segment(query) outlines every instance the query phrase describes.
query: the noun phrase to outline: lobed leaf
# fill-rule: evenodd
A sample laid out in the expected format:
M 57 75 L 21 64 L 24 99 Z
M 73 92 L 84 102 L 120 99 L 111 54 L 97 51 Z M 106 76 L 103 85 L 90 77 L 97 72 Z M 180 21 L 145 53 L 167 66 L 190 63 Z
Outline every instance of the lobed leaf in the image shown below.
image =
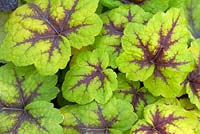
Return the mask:
M 67 100 L 81 104 L 85 104 L 90 102 L 93 100 L 95 100 L 100 103 L 105 103 L 112 97 L 112 93 L 117 87 L 117 81 L 115 72 L 111 69 L 108 69 L 109 60 L 108 55 L 107 53 L 99 49 L 97 49 L 91 52 L 87 51 L 79 55 L 76 60 L 76 64 L 74 64 L 67 73 L 65 77 L 65 80 L 62 87 L 63 95 Z
M 106 104 L 102 105 L 96 102 L 93 102 L 89 104 L 85 105 L 78 105 L 66 106 L 60 109 L 64 116 L 64 121 L 62 124 L 64 132 L 64 134 L 78 134 L 83 133 L 106 134 L 110 133 L 111 134 L 121 134 L 131 128 L 132 124 L 137 120 L 137 116 L 133 111 L 132 107 L 128 102 L 121 100 L 113 98 Z
M 131 133 L 136 134 L 155 134 L 159 133 L 164 134 L 174 134 L 174 133 L 178 134 L 182 134 L 186 132 L 189 134 L 193 134 L 195 133 L 194 129 L 195 129 L 198 123 L 198 122 L 195 116 L 194 115 L 178 106 L 168 105 L 163 105 L 162 103 L 160 103 L 149 105 L 145 108 L 144 113 L 144 118 L 146 119 L 139 120 L 133 127 L 131 131 Z
M 57 80 L 56 76 L 40 76 L 32 66 L 26 67 L 16 67 L 12 64 L 6 64 L 0 68 L 0 133 L 7 134 L 11 133 L 14 134 L 22 134 L 27 133 L 42 134 L 47 134 L 62 133 L 62 129 L 59 125 L 62 121 L 62 117 L 58 110 L 54 109 L 52 104 L 48 102 L 57 96 L 58 88 L 55 87 Z
M 114 95 L 115 97 L 120 99 L 125 100 L 132 104 L 135 114 L 136 112 L 138 116 L 140 118 L 144 117 L 143 116 L 143 112 L 144 108 L 146 105 L 154 103 L 158 98 L 155 97 L 148 92 L 144 87 L 140 87 L 140 82 L 133 82 L 126 79 L 124 74 L 118 74 L 118 86 L 117 90 L 114 91 Z
M 95 42 L 95 46 L 98 48 L 105 49 L 105 51 L 107 51 L 109 55 L 110 63 L 111 67 L 116 68 L 115 59 L 116 61 L 116 59 L 122 51 L 122 48 L 121 39 L 123 35 L 124 29 L 127 24 L 131 22 L 141 23 L 142 24 L 146 23 L 151 16 L 151 14 L 144 12 L 143 9 L 138 6 L 134 5 L 122 5 L 122 6 L 104 13 L 100 16 L 103 21 L 103 28 L 100 34 L 96 39 Z
M 60 0 L 56 1 L 48 0 L 35 0 L 17 8 L 13 13 L 8 21 L 7 26 L 7 31 L 8 33 L 0 49 L 3 58 L 8 61 L 12 61 L 14 63 L 19 66 L 26 66 L 32 64 L 34 64 L 37 69 L 41 74 L 46 75 L 50 75 L 56 73 L 58 69 L 63 69 L 67 64 L 71 55 L 71 46 L 79 49 L 84 46 L 94 43 L 94 37 L 100 33 L 102 23 L 99 17 L 94 13 L 98 5 L 98 0 Z
M 187 43 L 189 36 L 184 17 L 183 13 L 179 9 L 172 8 L 166 13 L 158 13 L 151 18 L 146 26 L 139 24 L 133 23 L 127 25 L 125 29 L 124 36 L 122 39 L 122 46 L 124 51 L 119 57 L 116 62 L 121 72 L 126 73 L 127 78 L 130 80 L 136 81 L 138 80 L 143 81 L 146 88 L 155 96 L 161 95 L 165 97 L 174 97 L 178 95 L 182 88 L 181 82 L 183 82 L 187 74 L 192 70 L 193 66 L 193 60 L 191 54 L 187 48 Z

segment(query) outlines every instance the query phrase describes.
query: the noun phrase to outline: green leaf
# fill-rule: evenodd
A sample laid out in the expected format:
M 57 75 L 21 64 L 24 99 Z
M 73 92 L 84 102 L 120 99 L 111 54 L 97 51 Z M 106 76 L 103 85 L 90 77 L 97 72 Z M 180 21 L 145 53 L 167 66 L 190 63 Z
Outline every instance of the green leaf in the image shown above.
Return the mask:
M 0 46 L 2 42 L 6 35 L 5 28 L 5 24 L 8 18 L 9 14 L 10 13 L 0 12 Z
M 185 4 L 186 8 L 185 6 L 185 11 L 188 22 L 188 26 L 190 31 L 192 34 L 194 38 L 199 38 L 200 36 L 200 23 L 199 25 L 200 17 L 199 18 L 200 10 L 200 1 L 198 0 L 184 0 L 186 1 Z
M 95 102 L 85 105 L 80 105 L 66 106 L 62 108 L 61 109 L 61 113 L 62 112 L 64 116 L 64 120 L 62 124 L 64 130 L 64 134 L 78 134 L 82 133 L 101 134 L 108 134 L 106 133 L 115 134 L 121 134 L 131 128 L 132 124 L 137 120 L 137 115 L 133 112 L 133 108 L 132 107 L 128 102 L 121 100 L 113 98 L 106 104 L 102 105 Z
M 154 14 L 160 11 L 164 11 L 167 10 L 169 2 L 169 0 L 161 0 L 163 1 L 159 0 L 101 0 L 101 2 L 104 6 L 112 9 L 113 8 L 119 7 L 121 5 L 128 4 L 130 5 L 137 4 L 142 7 L 145 11 L 150 12 Z
M 143 81 L 146 88 L 155 96 L 161 95 L 165 97 L 174 97 L 178 95 L 181 90 L 183 86 L 181 84 L 184 80 L 187 74 L 192 70 L 193 66 L 193 60 L 191 54 L 187 48 L 187 42 L 189 38 L 189 33 L 186 27 L 186 21 L 184 15 L 182 11 L 175 8 L 171 8 L 167 13 L 158 13 L 151 18 L 146 26 L 140 24 L 132 23 L 127 25 L 125 29 L 124 36 L 122 39 L 122 46 L 124 51 L 119 57 L 116 62 L 121 72 L 126 73 L 126 77 L 130 80 L 136 81 L 138 80 Z
M 183 82 L 186 88 L 186 92 L 188 95 L 191 102 L 192 103 L 196 105 L 199 110 L 200 108 L 200 39 L 193 41 L 191 46 L 190 49 L 191 53 L 192 53 L 195 60 L 195 67 L 193 71 L 189 73 L 187 77 L 184 82 Z
M 98 49 L 91 52 L 87 51 L 79 55 L 76 60 L 76 64 L 74 64 L 67 73 L 65 77 L 65 80 L 62 87 L 63 95 L 67 100 L 81 104 L 85 104 L 90 102 L 93 100 L 95 100 L 100 103 L 105 103 L 112 97 L 112 93 L 117 87 L 117 80 L 116 78 L 117 76 L 113 70 L 107 68 L 109 63 L 109 58 L 107 53 L 99 49 Z
M 139 118 L 142 118 L 143 116 L 143 112 L 144 108 L 146 105 L 154 103 L 158 98 L 155 97 L 148 92 L 144 87 L 140 88 L 140 82 L 133 82 L 126 79 L 124 74 L 118 74 L 118 87 L 116 91 L 114 91 L 114 95 L 115 97 L 120 99 L 125 100 L 132 104 L 134 111 L 135 112 L 136 112 Z
M 51 75 L 57 72 L 58 69 L 63 69 L 67 64 L 71 55 L 71 46 L 79 49 L 84 46 L 94 43 L 94 37 L 99 34 L 102 26 L 102 23 L 100 19 L 95 13 L 95 11 L 98 5 L 98 0 L 56 0 L 35 0 L 32 2 L 30 2 L 18 8 L 13 13 L 7 23 L 7 30 L 8 34 L 5 39 L 0 49 L 1 55 L 5 60 L 10 61 L 19 66 L 26 66 L 32 64 L 34 64 L 37 69 L 41 74 L 46 75 Z
M 54 109 L 52 104 L 48 102 L 57 96 L 58 90 L 55 86 L 57 81 L 57 76 L 40 76 L 32 66 L 26 67 L 16 67 L 12 64 L 8 64 L 0 67 L 0 129 L 0 133 L 7 134 L 12 133 L 25 134 L 23 133 L 46 134 L 53 134 L 58 133 L 58 134 L 62 132 L 62 130 L 58 124 L 62 122 L 62 117 L 58 110 Z
M 158 134 L 156 133 L 165 134 L 173 134 L 171 133 L 180 134 L 185 134 L 186 132 L 189 134 L 193 134 L 195 133 L 194 129 L 197 127 L 198 123 L 198 121 L 196 117 L 191 113 L 185 110 L 178 106 L 168 105 L 163 105 L 161 102 L 160 104 L 156 104 L 148 105 L 149 106 L 145 107 L 144 114 L 144 119 L 138 121 L 133 127 L 131 131 L 132 134 Z
M 101 48 L 108 52 L 109 56 L 110 62 L 111 67 L 116 68 L 116 67 L 115 61 L 116 59 L 122 51 L 121 39 L 123 35 L 124 29 L 127 24 L 131 22 L 141 23 L 142 24 L 146 23 L 151 16 L 151 14 L 147 13 L 145 13 L 143 9 L 138 6 L 134 5 L 123 5 L 118 8 L 106 12 L 100 16 L 103 21 L 103 28 L 100 34 L 96 39 L 95 44 L 97 48 Z

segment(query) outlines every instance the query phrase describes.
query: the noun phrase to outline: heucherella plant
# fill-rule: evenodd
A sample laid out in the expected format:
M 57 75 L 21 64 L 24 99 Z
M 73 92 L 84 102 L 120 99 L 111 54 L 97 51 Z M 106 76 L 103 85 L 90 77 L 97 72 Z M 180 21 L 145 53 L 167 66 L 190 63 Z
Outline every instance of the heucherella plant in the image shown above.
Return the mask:
M 97 49 L 91 52 L 89 51 L 86 51 L 78 56 L 76 60 L 76 64 L 74 64 L 67 73 L 65 77 L 65 80 L 62 87 L 62 90 L 64 98 L 70 101 L 79 103 L 80 104 L 85 104 L 95 100 L 100 103 L 106 103 L 112 96 L 114 90 L 116 90 L 117 86 L 117 76 L 115 72 L 111 69 L 107 68 L 109 63 L 109 59 L 108 54 L 100 49 Z
M 187 93 L 189 97 L 191 102 L 194 104 L 200 109 L 200 39 L 193 41 L 190 48 L 191 53 L 192 53 L 195 60 L 195 69 L 193 71 L 189 73 L 187 77 L 183 83 L 185 85 L 186 89 L 186 93 Z
M 130 134 L 173 134 L 171 133 L 178 134 L 187 134 L 185 133 L 191 134 L 195 134 L 195 129 L 199 123 L 196 117 L 191 113 L 178 106 L 172 105 L 167 105 L 160 103 L 156 103 L 154 104 L 148 105 L 144 110 L 144 119 L 140 120 L 135 124 L 131 130 Z
M 8 64 L 0 67 L 0 134 L 26 134 L 30 133 L 39 134 L 49 134 L 62 133 L 62 128 L 58 125 L 63 121 L 63 117 L 58 110 L 53 108 L 53 104 L 49 103 L 54 97 L 55 98 L 59 90 L 55 85 L 57 81 L 57 76 L 42 76 L 38 74 L 36 70 L 32 66 L 26 67 L 16 67 L 12 64 Z
M 149 104 L 154 103 L 158 98 L 155 97 L 147 91 L 147 89 L 143 87 L 141 89 L 140 86 L 140 82 L 136 82 L 130 81 L 126 79 L 124 74 L 118 74 L 117 81 L 118 79 L 118 86 L 117 90 L 114 91 L 114 96 L 117 98 L 128 101 L 133 107 L 135 114 L 136 112 L 139 118 L 143 118 L 143 111 L 145 106 Z
M 200 0 L 194 0 L 0 0 L 0 134 L 200 134 L 200 16 Z
M 35 0 L 16 9 L 12 14 L 10 18 L 7 23 L 6 32 L 7 30 L 7 35 L 5 39 L 0 47 L 1 57 L 8 61 L 12 61 L 15 65 L 20 66 L 26 66 L 32 64 L 34 64 L 37 69 L 41 74 L 46 75 L 51 75 L 55 73 L 60 69 L 64 69 L 67 64 L 71 55 L 71 47 L 80 49 L 83 45 L 84 46 L 94 43 L 94 37 L 99 33 L 101 29 L 102 23 L 99 17 L 94 13 L 98 5 L 98 0 L 44 0 Z
M 112 98 L 108 103 L 103 105 L 96 102 L 93 102 L 86 105 L 80 105 L 66 106 L 62 108 L 61 109 L 61 113 L 62 112 L 64 116 L 64 120 L 62 124 L 61 124 L 63 128 L 64 134 L 81 134 L 85 133 L 92 134 L 122 134 L 126 131 L 130 129 L 133 124 L 134 123 L 135 123 L 137 119 L 137 116 L 133 111 L 132 105 L 127 102 L 119 99 Z
M 174 97 L 178 95 L 182 88 L 181 82 L 183 82 L 186 76 L 193 68 L 193 59 L 187 47 L 187 42 L 189 38 L 189 33 L 186 27 L 186 21 L 182 12 L 182 11 L 175 8 L 172 8 L 166 12 L 168 13 L 163 13 L 159 12 L 151 18 L 146 26 L 144 25 L 133 23 L 128 24 L 125 29 L 124 36 L 122 39 L 122 46 L 124 51 L 117 59 L 117 64 L 121 72 L 126 73 L 127 78 L 130 80 L 136 81 L 138 80 L 143 81 L 145 86 L 153 95 L 157 96 L 161 95 L 165 97 Z
M 122 50 L 121 39 L 123 35 L 124 29 L 127 23 L 134 22 L 142 24 L 146 23 L 151 16 L 151 14 L 149 13 L 144 12 L 144 10 L 138 6 L 134 5 L 123 5 L 118 8 L 114 9 L 104 13 L 100 16 L 103 21 L 103 26 L 102 30 L 100 34 L 96 39 L 95 42 L 95 46 L 98 48 L 105 49 L 105 51 L 107 51 L 109 55 L 110 63 L 111 67 L 116 68 L 115 59 L 118 57 Z

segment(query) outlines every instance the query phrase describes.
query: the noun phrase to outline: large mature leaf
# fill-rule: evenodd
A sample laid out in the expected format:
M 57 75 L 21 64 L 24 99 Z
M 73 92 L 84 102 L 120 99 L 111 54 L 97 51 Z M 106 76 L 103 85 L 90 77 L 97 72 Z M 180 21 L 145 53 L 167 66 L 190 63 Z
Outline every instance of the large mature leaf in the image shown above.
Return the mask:
M 156 103 L 158 104 L 152 104 L 146 107 L 145 106 L 144 114 L 144 118 L 143 120 L 139 120 L 133 127 L 131 131 L 132 134 L 187 134 L 193 134 L 196 132 L 193 130 L 197 128 L 198 122 L 197 118 L 191 113 L 187 111 L 186 111 L 180 107 L 179 106 L 167 105 L 160 103 Z
M 111 98 L 112 94 L 112 93 L 117 87 L 117 81 L 115 72 L 111 69 L 107 69 L 109 62 L 109 58 L 107 53 L 99 49 L 98 49 L 91 52 L 87 51 L 79 55 L 76 60 L 76 64 L 70 68 L 70 69 L 67 73 L 62 88 L 64 98 L 65 98 L 70 101 L 76 102 L 80 104 L 85 104 L 95 99 L 97 102 L 101 103 L 105 103 Z
M 120 99 L 125 100 L 132 104 L 134 111 L 135 112 L 137 113 L 139 118 L 142 118 L 143 116 L 143 111 L 145 106 L 149 104 L 154 103 L 157 99 L 157 98 L 150 94 L 144 87 L 140 88 L 140 82 L 133 82 L 126 79 L 124 74 L 118 74 L 118 87 L 116 91 L 114 91 L 114 95 L 115 97 Z
M 101 3 L 105 6 L 109 8 L 114 8 L 124 4 L 137 4 L 143 8 L 145 9 L 143 10 L 153 13 L 155 13 L 159 11 L 164 11 L 168 8 L 169 0 L 161 0 L 163 1 L 159 0 L 101 0 Z
M 91 134 L 123 134 L 126 130 L 130 129 L 132 125 L 137 119 L 137 115 L 133 112 L 133 108 L 132 107 L 128 102 L 121 100 L 120 100 L 113 98 L 106 104 L 102 105 L 95 102 L 93 102 L 89 104 L 81 106 L 80 105 L 66 106 L 60 109 L 64 116 L 64 121 L 62 124 L 64 130 L 64 134 L 86 134 L 84 133 Z
M 186 1 L 185 5 L 186 3 L 186 7 L 185 9 L 187 10 L 185 10 L 189 26 L 190 31 L 192 34 L 194 38 L 199 38 L 200 36 L 200 15 L 199 17 L 200 11 L 200 1 L 198 0 L 184 0 Z
M 186 26 L 186 20 L 184 19 L 184 15 L 179 9 L 172 8 L 166 13 L 158 13 L 151 18 L 146 26 L 134 23 L 135 24 L 128 24 L 125 30 L 124 36 L 122 39 L 123 48 L 124 52 L 121 54 L 117 60 L 117 64 L 120 70 L 125 73 L 128 79 L 135 81 L 139 80 L 144 81 L 144 84 L 152 94 L 156 96 L 161 95 L 165 97 L 173 97 L 178 95 L 182 88 L 181 82 L 183 82 L 187 74 L 192 70 L 193 66 L 192 67 L 193 60 L 191 54 L 187 48 L 187 42 L 189 38 L 188 33 Z
M 109 55 L 110 61 L 111 66 L 114 68 L 116 67 L 115 61 L 117 57 L 118 57 L 122 50 L 121 39 L 123 35 L 124 29 L 127 23 L 132 22 L 140 23 L 143 24 L 147 22 L 147 20 L 152 16 L 148 13 L 145 13 L 143 9 L 138 6 L 134 5 L 123 5 L 118 8 L 111 10 L 101 15 L 101 19 L 103 20 L 103 28 L 100 35 L 96 38 L 96 42 L 95 43 L 96 47 L 103 48 L 107 51 Z
M 58 90 L 55 86 L 57 80 L 56 76 L 51 76 L 45 77 L 38 74 L 33 67 L 21 67 L 23 68 L 16 67 L 11 64 L 7 64 L 0 68 L 0 134 L 22 134 L 26 133 L 43 134 L 50 134 L 61 133 L 61 129 L 62 130 L 58 124 L 62 122 L 62 117 L 57 109 L 53 109 L 53 105 L 44 101 L 49 101 L 56 97 Z
M 45 75 L 54 74 L 59 68 L 61 69 L 65 67 L 69 60 L 71 53 L 70 46 L 77 48 L 91 44 L 94 42 L 94 36 L 98 35 L 102 27 L 102 23 L 99 17 L 94 13 L 98 5 L 98 0 L 56 0 L 34 0 L 34 3 L 30 2 L 18 8 L 11 16 L 7 24 L 7 29 L 8 33 L 0 49 L 2 57 L 6 60 L 14 62 L 16 65 L 23 66 L 34 64 L 39 72 Z
M 5 30 L 4 27 L 5 29 L 5 24 L 7 20 L 8 16 L 10 13 L 8 13 L 0 12 L 0 46 L 6 34 Z
M 191 102 L 194 104 L 198 107 L 199 110 L 200 108 L 200 39 L 197 40 L 193 41 L 191 46 L 190 49 L 192 54 L 193 54 L 195 61 L 196 65 L 195 63 L 195 68 L 192 72 L 191 71 L 188 75 L 184 82 L 184 83 L 186 87 L 186 92 L 187 92 Z

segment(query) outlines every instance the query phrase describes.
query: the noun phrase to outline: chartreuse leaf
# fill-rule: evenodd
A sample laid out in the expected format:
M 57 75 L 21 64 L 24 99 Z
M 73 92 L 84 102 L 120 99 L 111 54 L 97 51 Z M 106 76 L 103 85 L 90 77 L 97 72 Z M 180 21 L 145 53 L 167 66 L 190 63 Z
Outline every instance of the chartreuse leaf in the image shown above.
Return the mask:
M 185 110 L 179 106 L 170 105 L 166 105 L 161 103 L 156 103 L 158 104 L 152 104 L 145 107 L 144 114 L 144 119 L 138 121 L 133 127 L 131 131 L 132 134 L 187 134 L 195 134 L 195 130 L 198 124 L 198 121 L 196 117 L 191 113 Z
M 195 69 L 191 72 L 190 72 L 184 82 L 186 89 L 186 91 L 190 99 L 190 101 L 198 107 L 199 110 L 200 108 L 200 39 L 197 40 L 193 41 L 191 47 L 190 46 L 191 53 L 192 53 L 195 60 Z
M 106 12 L 100 16 L 103 21 L 103 28 L 100 34 L 96 39 L 95 43 L 96 47 L 105 49 L 105 51 L 107 51 L 109 55 L 111 67 L 116 68 L 115 59 L 118 57 L 122 50 L 121 39 L 122 38 L 125 26 L 130 22 L 134 22 L 143 24 L 147 22 L 147 21 L 151 16 L 151 14 L 147 13 L 145 13 L 143 9 L 138 6 L 134 5 L 123 5 L 118 8 Z
M 93 100 L 95 100 L 100 103 L 105 103 L 111 98 L 112 94 L 112 93 L 117 87 L 117 76 L 113 70 L 107 68 L 109 63 L 109 58 L 107 53 L 106 52 L 99 49 L 97 49 L 91 52 L 89 51 L 85 51 L 85 52 L 80 54 L 76 59 L 76 64 L 74 64 L 67 73 L 65 77 L 65 80 L 62 87 L 62 90 L 64 98 L 70 101 L 79 103 L 80 104 L 85 104 L 90 102 Z
M 0 12 L 0 46 L 6 34 L 5 29 L 5 24 L 8 18 L 9 14 L 10 13 L 5 12 L 7 13 L 3 12 Z
M 124 74 L 118 74 L 118 87 L 116 91 L 114 91 L 114 95 L 115 97 L 120 99 L 125 100 L 132 104 L 134 111 L 135 112 L 136 112 L 139 118 L 142 118 L 143 116 L 143 111 L 145 106 L 149 104 L 154 103 L 157 99 L 157 98 L 150 94 L 144 87 L 140 88 L 140 83 L 138 82 L 133 82 L 126 79 Z
M 118 99 L 113 98 L 106 104 L 102 105 L 96 102 L 93 102 L 89 104 L 85 105 L 69 105 L 62 108 L 61 107 L 61 111 L 64 116 L 64 120 L 62 124 L 64 132 L 64 134 L 94 134 L 121 134 L 131 128 L 132 124 L 137 120 L 137 115 L 133 112 L 133 108 L 132 107 L 128 102 Z
M 63 69 L 68 62 L 71 55 L 71 51 L 70 47 L 81 48 L 82 46 L 86 46 L 94 42 L 94 37 L 99 34 L 102 26 L 102 23 L 99 17 L 94 13 L 98 5 L 98 0 L 35 0 L 18 8 L 13 13 L 8 21 L 7 26 L 7 31 L 8 33 L 0 49 L 0 51 L 2 54 L 2 58 L 8 61 L 12 61 L 14 63 L 19 66 L 24 66 L 34 64 L 37 69 L 40 73 L 44 75 L 48 75 L 56 73 L 58 69 Z
M 186 7 L 185 10 L 186 8 L 185 12 L 187 17 L 189 29 L 192 34 L 194 38 L 199 38 L 200 36 L 200 15 L 199 17 L 200 11 L 200 1 L 198 0 L 184 0 L 186 1 L 185 3 Z
M 193 59 L 190 52 L 187 48 L 187 42 L 189 38 L 189 34 L 186 25 L 186 21 L 182 12 L 182 11 L 175 8 L 171 8 L 167 13 L 158 13 L 151 18 L 146 26 L 140 24 L 132 23 L 128 24 L 125 29 L 124 36 L 122 39 L 123 48 L 124 52 L 119 56 L 117 60 L 117 64 L 121 72 L 126 73 L 127 78 L 130 80 L 136 81 L 138 80 L 143 81 L 146 88 L 155 96 L 161 95 L 165 97 L 174 97 L 178 95 L 182 88 L 181 82 L 183 82 L 187 74 L 192 70 L 193 66 Z
M 101 3 L 105 6 L 109 8 L 114 8 L 124 4 L 137 4 L 142 7 L 145 11 L 153 13 L 155 13 L 159 11 L 164 11 L 168 8 L 169 0 L 161 0 L 163 1 L 159 0 L 101 0 Z
M 58 110 L 54 109 L 52 104 L 48 102 L 57 96 L 58 88 L 55 87 L 57 80 L 56 76 L 47 76 L 45 77 L 38 74 L 34 68 L 30 66 L 28 67 L 16 67 L 12 64 L 8 64 L 0 67 L 0 134 L 23 134 L 27 133 L 42 134 L 56 134 L 54 133 L 61 134 L 62 130 L 59 125 L 62 121 L 62 117 Z

